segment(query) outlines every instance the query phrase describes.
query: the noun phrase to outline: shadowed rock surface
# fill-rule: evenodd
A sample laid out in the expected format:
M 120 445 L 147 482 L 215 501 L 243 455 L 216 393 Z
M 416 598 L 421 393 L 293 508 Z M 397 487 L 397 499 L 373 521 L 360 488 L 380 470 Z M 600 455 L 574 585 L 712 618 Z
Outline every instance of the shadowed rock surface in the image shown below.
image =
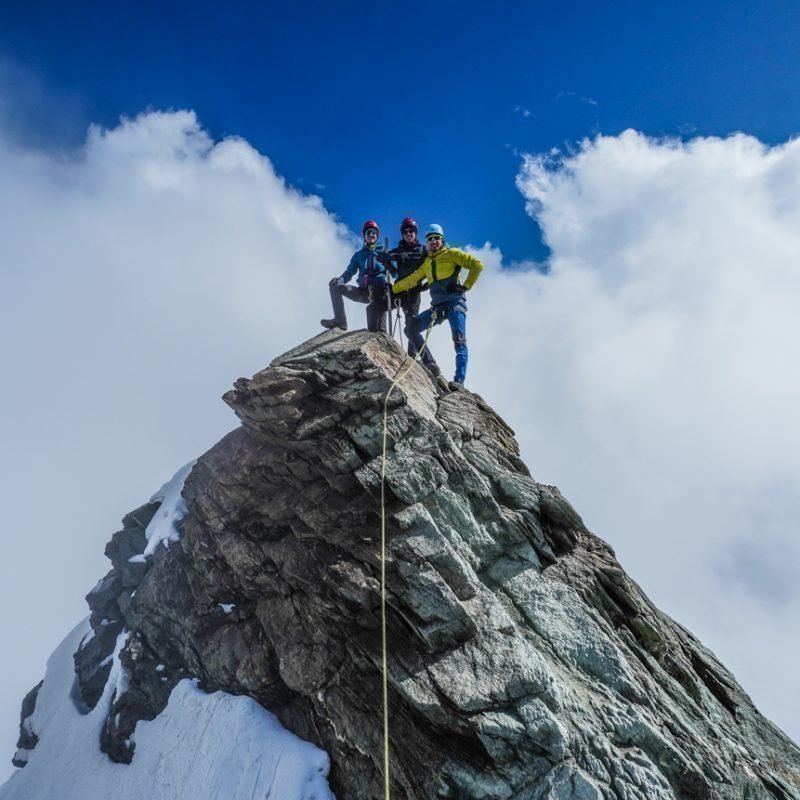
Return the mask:
M 466 392 L 442 395 L 423 368 L 415 364 L 390 399 L 387 481 L 389 646 L 392 794 L 397 800 L 439 798 L 516 798 L 528 800 L 800 800 L 800 750 L 756 710 L 734 678 L 694 636 L 656 609 L 619 565 L 610 546 L 591 533 L 556 488 L 536 483 L 519 457 L 514 434 L 479 396 Z M 243 423 L 198 460 L 183 489 L 188 510 L 179 539 L 138 565 L 128 559 L 145 548 L 144 531 L 158 504 L 150 504 L 129 515 L 107 549 L 114 568 L 88 596 L 95 635 L 75 654 L 80 694 L 88 706 L 99 699 L 118 632 L 130 631 L 121 659 L 130 677 L 128 691 L 114 700 L 103 735 L 102 746 L 118 762 L 136 758 L 130 737 L 139 719 L 152 719 L 164 707 L 174 684 L 184 676 L 197 676 L 205 689 L 251 695 L 279 716 L 285 726 L 331 753 L 330 783 L 339 800 L 382 797 L 379 511 L 383 399 L 395 374 L 409 364 L 397 343 L 380 334 L 331 332 L 317 337 L 277 359 L 251 380 L 240 379 L 224 398 Z

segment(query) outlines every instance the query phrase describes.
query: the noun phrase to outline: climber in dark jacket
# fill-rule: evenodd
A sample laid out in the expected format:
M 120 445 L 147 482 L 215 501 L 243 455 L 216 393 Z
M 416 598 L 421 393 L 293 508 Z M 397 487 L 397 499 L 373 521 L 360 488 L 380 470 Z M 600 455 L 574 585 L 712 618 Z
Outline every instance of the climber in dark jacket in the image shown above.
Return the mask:
M 390 286 L 388 270 L 379 258 L 384 249 L 378 242 L 379 228 L 376 222 L 368 219 L 361 228 L 365 247 L 355 252 L 343 274 L 332 279 L 329 284 L 334 316 L 330 319 L 321 319 L 321 325 L 328 329 L 336 327 L 347 331 L 347 322 L 343 300 L 345 296 L 356 302 L 367 304 L 367 328 L 371 331 L 387 332 L 387 317 L 389 301 Z M 346 285 L 357 273 L 357 286 Z
M 409 276 L 423 263 L 427 255 L 427 248 L 418 238 L 418 225 L 411 217 L 406 217 L 401 223 L 401 239 L 396 247 L 378 256 L 379 260 L 389 268 L 393 278 L 400 280 Z M 417 285 L 396 297 L 394 302 L 399 302 L 405 318 L 405 329 L 409 328 L 411 323 L 419 314 L 422 286 Z M 441 373 L 429 349 L 423 350 L 422 361 L 436 378 Z M 408 339 L 408 354 L 415 358 L 418 352 L 417 348 L 412 340 Z

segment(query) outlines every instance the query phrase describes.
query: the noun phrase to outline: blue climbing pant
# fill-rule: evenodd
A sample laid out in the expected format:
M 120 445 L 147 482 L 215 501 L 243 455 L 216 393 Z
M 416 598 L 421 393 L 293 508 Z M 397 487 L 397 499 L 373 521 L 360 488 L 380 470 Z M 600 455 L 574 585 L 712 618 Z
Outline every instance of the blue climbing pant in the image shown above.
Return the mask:
M 463 303 L 434 306 L 420 314 L 407 323 L 405 331 L 408 338 L 419 351 L 422 347 L 425 339 L 424 334 L 433 321 L 434 325 L 441 324 L 446 318 L 450 325 L 456 355 L 455 359 L 456 367 L 454 381 L 465 382 L 468 359 L 468 352 L 466 336 L 466 309 Z

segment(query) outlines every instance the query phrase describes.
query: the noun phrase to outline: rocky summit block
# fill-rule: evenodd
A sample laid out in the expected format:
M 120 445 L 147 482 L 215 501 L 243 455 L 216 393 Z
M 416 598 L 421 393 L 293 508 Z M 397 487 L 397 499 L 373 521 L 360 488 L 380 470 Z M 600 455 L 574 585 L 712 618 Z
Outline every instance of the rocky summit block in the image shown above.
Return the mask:
M 157 549 L 140 572 L 127 568 L 130 549 L 143 550 L 142 530 L 155 508 L 144 507 L 128 517 L 109 552 L 116 565 L 89 597 L 96 632 L 91 651 L 75 657 L 88 703 L 98 699 L 98 666 L 110 654 L 114 637 L 100 636 L 102 623 L 130 631 L 120 659 L 129 674 L 128 689 L 111 705 L 102 745 L 117 761 L 135 758 L 131 734 L 138 720 L 157 716 L 179 678 L 195 675 L 205 689 L 250 695 L 276 714 L 290 730 L 326 749 L 332 757 L 331 784 L 339 800 L 382 797 L 380 511 L 384 400 L 393 379 L 408 370 L 388 401 L 388 456 L 386 467 L 388 654 L 392 796 L 397 800 L 445 798 L 516 798 L 528 800 L 787 800 L 800 798 L 800 750 L 756 710 L 733 677 L 695 637 L 656 609 L 620 567 L 610 547 L 586 529 L 578 514 L 554 487 L 537 484 L 521 461 L 513 432 L 480 397 L 469 392 L 443 394 L 426 371 L 409 360 L 394 341 L 380 334 L 327 332 L 280 357 L 250 380 L 240 379 L 224 398 L 243 423 L 198 460 L 182 491 L 188 509 L 178 542 Z

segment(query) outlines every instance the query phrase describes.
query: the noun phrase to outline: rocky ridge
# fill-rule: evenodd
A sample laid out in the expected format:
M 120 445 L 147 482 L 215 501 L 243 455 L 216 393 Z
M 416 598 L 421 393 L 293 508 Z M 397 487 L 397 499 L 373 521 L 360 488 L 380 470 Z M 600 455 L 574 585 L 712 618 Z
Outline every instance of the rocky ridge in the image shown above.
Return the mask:
M 657 610 L 556 488 L 535 482 L 521 460 L 513 432 L 477 394 L 442 394 L 423 367 L 414 365 L 389 400 L 389 450 L 387 466 L 389 652 L 392 794 L 396 799 L 513 798 L 535 800 L 800 800 L 800 749 L 760 714 L 730 673 L 692 634 Z M 156 717 L 181 677 L 196 676 L 204 689 L 249 695 L 278 715 L 286 727 L 330 752 L 330 783 L 339 800 L 382 796 L 379 552 L 379 505 L 383 400 L 392 380 L 408 362 L 397 343 L 380 333 L 325 333 L 276 359 L 250 380 L 240 379 L 224 398 L 243 423 L 199 459 L 183 487 L 188 513 L 181 523 L 181 538 L 144 559 L 145 531 L 159 504 L 150 503 L 128 515 L 106 549 L 113 568 L 88 596 L 93 634 L 74 655 L 81 702 L 96 705 L 105 685 L 117 636 L 128 631 L 120 659 L 127 672 L 127 689 L 111 704 L 101 746 L 117 762 L 136 758 L 132 734 L 138 721 Z M 37 740 L 28 722 L 37 696 L 34 689 L 23 705 L 20 767 Z

